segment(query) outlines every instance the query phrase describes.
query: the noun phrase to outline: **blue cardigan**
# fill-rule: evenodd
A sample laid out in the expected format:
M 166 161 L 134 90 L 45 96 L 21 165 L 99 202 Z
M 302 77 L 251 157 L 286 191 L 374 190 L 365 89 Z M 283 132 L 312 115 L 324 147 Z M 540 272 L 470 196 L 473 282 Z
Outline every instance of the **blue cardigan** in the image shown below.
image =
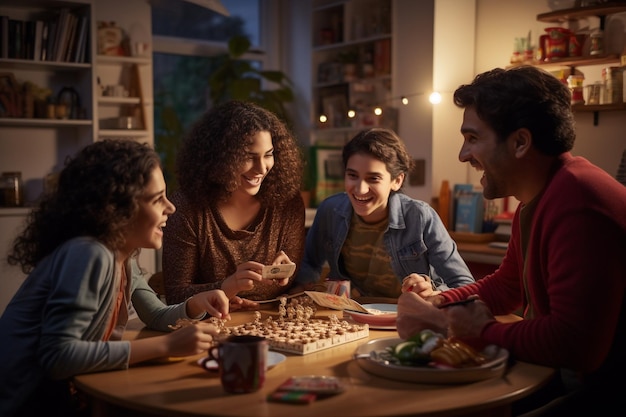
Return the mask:
M 114 253 L 93 238 L 82 237 L 73 239 L 65 243 L 40 262 L 23 283 L 8 305 L 0 320 L 0 415 L 9 416 L 26 401 L 37 401 L 29 396 L 44 379 L 64 379 L 78 374 L 127 368 L 130 354 L 130 342 L 119 340 L 102 341 L 102 339 L 114 308 L 119 284 L 119 274 L 116 274 Z M 142 321 L 155 330 L 168 331 L 167 325 L 175 323 L 178 318 L 187 318 L 185 303 L 166 307 L 149 286 L 135 265 L 127 265 L 127 271 L 133 270 L 129 291 L 134 309 Z M 116 334 L 121 335 L 125 325 L 123 321 Z

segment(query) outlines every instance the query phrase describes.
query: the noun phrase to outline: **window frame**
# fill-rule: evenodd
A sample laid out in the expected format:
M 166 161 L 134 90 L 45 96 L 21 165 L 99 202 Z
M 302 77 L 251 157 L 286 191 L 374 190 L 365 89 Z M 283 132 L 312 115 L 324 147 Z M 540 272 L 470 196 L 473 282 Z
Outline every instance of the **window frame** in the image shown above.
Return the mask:
M 280 0 L 260 0 L 259 5 L 260 14 L 259 19 L 259 33 L 260 44 L 249 53 L 244 54 L 241 58 L 260 62 L 263 68 L 280 68 L 280 24 L 281 20 L 280 11 Z M 177 55 L 209 57 L 217 55 L 228 51 L 226 42 L 196 40 L 192 39 L 157 35 L 152 35 L 153 53 L 160 53 Z

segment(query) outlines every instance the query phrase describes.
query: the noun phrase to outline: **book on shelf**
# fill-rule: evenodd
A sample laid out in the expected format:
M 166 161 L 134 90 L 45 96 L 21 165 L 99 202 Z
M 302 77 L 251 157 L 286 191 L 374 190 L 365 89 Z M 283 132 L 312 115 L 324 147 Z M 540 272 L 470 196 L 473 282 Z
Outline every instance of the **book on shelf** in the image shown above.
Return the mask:
M 42 55 L 44 55 L 46 61 L 53 61 L 54 49 L 55 42 L 56 38 L 57 26 L 57 21 L 53 19 L 48 22 L 48 27 L 49 27 L 47 35 L 47 44 L 45 48 L 45 53 L 42 52 Z
M 23 30 L 24 22 L 20 20 L 13 19 L 9 19 L 9 33 L 8 58 L 17 59 L 23 59 Z
M 88 33 L 89 29 L 88 19 L 86 15 L 75 13 L 66 8 L 59 10 L 56 16 L 48 19 L 26 20 L 13 19 L 9 16 L 0 16 L 0 58 L 20 59 L 40 61 L 85 62 L 86 52 L 88 45 Z
M 0 16 L 0 58 L 8 58 L 9 40 L 9 17 L 5 15 Z
M 77 27 L 78 19 L 75 15 L 71 14 L 69 16 L 68 31 L 68 35 L 64 47 L 63 57 L 62 61 L 71 62 L 73 57 L 75 45 L 74 44 L 76 36 Z
M 69 16 L 70 12 L 68 8 L 64 8 L 60 10 L 59 15 L 57 21 L 57 28 L 54 46 L 54 49 L 52 61 L 63 61 L 65 49 L 65 45 L 67 41 L 68 34 L 69 28 Z
M 73 62 L 85 62 L 87 44 L 88 26 L 88 18 L 85 16 L 80 16 L 78 23 L 76 37 L 76 43 L 74 51 L 74 54 L 70 60 Z
M 39 59 L 42 61 L 46 61 L 47 54 L 48 48 L 48 40 L 50 28 L 50 22 L 44 20 L 43 25 L 41 41 L 41 50 L 39 55 Z
M 22 45 L 23 49 L 21 59 L 33 59 L 34 55 L 35 29 L 35 21 L 24 21 L 23 24 Z
M 374 47 L 374 72 L 376 76 L 390 75 L 391 71 L 391 39 L 383 39 L 375 42 Z
M 44 21 L 38 20 L 34 22 L 35 29 L 34 30 L 33 49 L 33 53 L 31 59 L 37 60 L 41 60 L 42 49 L 42 45 L 44 40 L 44 32 L 43 34 L 44 26 Z

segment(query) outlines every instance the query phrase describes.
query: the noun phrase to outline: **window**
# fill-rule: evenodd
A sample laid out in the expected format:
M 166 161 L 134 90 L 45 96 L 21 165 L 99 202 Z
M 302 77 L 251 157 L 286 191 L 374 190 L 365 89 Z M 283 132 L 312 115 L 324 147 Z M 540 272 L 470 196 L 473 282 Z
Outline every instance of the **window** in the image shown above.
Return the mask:
M 225 52 L 227 40 L 236 35 L 244 35 L 249 38 L 255 50 L 263 51 L 262 8 L 271 2 L 260 0 L 220 0 L 231 16 L 225 16 L 193 3 L 180 0 L 152 0 L 153 61 L 155 146 L 163 161 L 165 178 L 170 192 L 177 188 L 174 173 L 174 167 L 176 150 L 181 138 L 194 121 L 207 109 L 209 104 L 208 79 L 214 65 L 210 57 Z M 266 66 L 268 58 L 265 54 L 254 54 L 254 59 L 260 67 Z

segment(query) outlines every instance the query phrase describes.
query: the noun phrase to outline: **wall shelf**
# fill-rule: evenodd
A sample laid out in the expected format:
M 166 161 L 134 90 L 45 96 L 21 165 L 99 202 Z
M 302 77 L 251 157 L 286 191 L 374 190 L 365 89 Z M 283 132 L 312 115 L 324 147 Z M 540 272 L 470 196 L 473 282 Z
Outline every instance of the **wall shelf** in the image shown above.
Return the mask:
M 60 127 L 83 126 L 92 126 L 92 120 L 80 119 L 54 119 L 32 118 L 0 118 L 0 126 L 30 127 L 45 127 L 49 128 Z
M 585 18 L 590 16 L 603 17 L 612 14 L 626 12 L 626 4 L 622 2 L 610 2 L 605 4 L 590 6 L 565 9 L 558 10 L 537 15 L 537 20 L 542 22 L 553 23 L 560 23 Z
M 560 23 L 592 17 L 600 18 L 599 29 L 604 30 L 607 15 L 626 12 L 626 3 L 613 1 L 597 5 L 564 9 L 554 11 L 537 15 L 537 20 L 541 22 L 554 23 Z M 524 63 L 536 66 L 547 67 L 568 66 L 573 73 L 575 67 L 580 66 L 605 65 L 620 66 L 622 57 L 618 54 L 607 54 L 600 56 L 588 56 L 560 58 L 544 62 L 530 62 Z M 588 112 L 593 112 L 593 123 L 596 127 L 599 122 L 599 113 L 606 111 L 626 111 L 626 104 L 622 103 L 616 103 L 614 104 L 584 105 L 573 105 L 572 110 L 579 113 Z M 623 71 L 626 67 L 621 66 Z

